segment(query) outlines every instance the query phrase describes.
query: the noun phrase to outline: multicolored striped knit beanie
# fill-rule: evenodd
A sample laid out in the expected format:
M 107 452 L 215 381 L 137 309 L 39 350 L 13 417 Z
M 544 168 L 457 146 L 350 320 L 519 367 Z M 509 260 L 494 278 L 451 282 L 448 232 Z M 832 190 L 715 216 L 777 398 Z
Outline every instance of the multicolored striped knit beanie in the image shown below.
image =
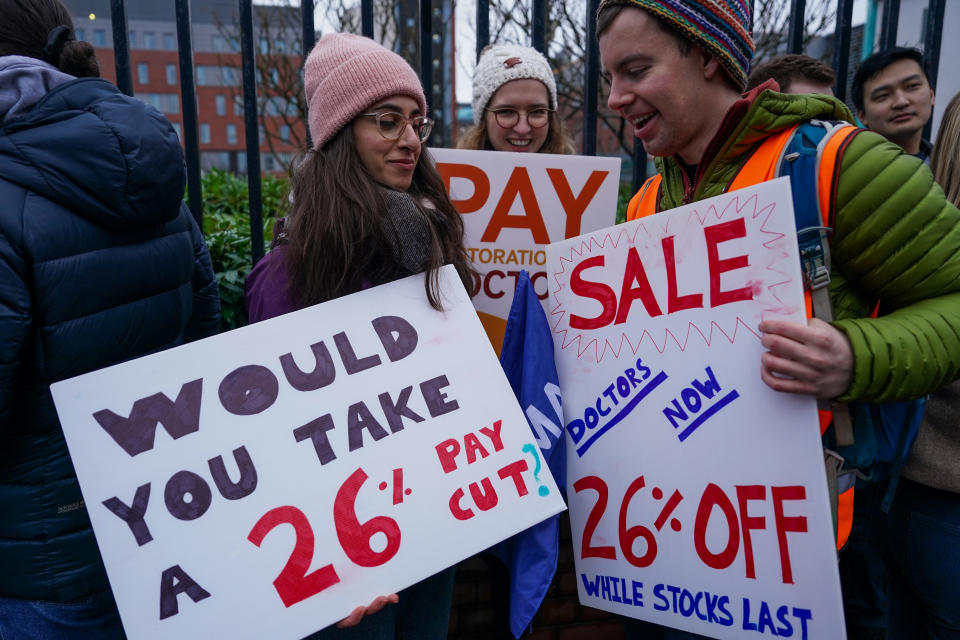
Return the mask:
M 751 33 L 751 13 L 749 0 L 602 0 L 597 13 L 603 12 L 605 8 L 616 5 L 634 6 L 649 12 L 665 23 L 680 35 L 716 55 L 723 68 L 736 85 L 742 89 L 745 85 L 750 64 L 755 48 Z

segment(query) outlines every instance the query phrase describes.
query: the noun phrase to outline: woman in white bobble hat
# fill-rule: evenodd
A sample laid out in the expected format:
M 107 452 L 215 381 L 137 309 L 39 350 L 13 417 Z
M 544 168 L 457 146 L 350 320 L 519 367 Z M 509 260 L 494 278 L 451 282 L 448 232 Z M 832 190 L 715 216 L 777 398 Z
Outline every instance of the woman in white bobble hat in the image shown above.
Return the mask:
M 574 147 L 561 118 L 557 114 L 557 90 L 553 73 L 545 57 L 533 48 L 518 45 L 503 44 L 488 46 L 482 53 L 475 69 L 473 83 L 473 116 L 475 125 L 459 140 L 458 147 L 464 149 L 573 154 Z
M 442 297 L 436 273 L 445 264 L 453 264 L 469 291 L 473 283 L 472 270 L 462 243 L 463 225 L 424 146 L 433 123 L 427 116 L 425 98 L 417 73 L 399 56 L 366 37 L 331 32 L 321 38 L 304 63 L 304 81 L 313 147 L 294 171 L 290 212 L 270 251 L 252 270 L 246 282 L 246 303 L 252 323 L 415 274 L 424 273 L 424 297 L 439 310 Z M 350 628 L 329 627 L 312 636 L 310 640 L 391 640 L 395 638 L 429 640 L 446 638 L 455 570 L 451 567 L 396 594 L 375 600 L 365 611 L 360 607 L 343 624 L 357 624 Z

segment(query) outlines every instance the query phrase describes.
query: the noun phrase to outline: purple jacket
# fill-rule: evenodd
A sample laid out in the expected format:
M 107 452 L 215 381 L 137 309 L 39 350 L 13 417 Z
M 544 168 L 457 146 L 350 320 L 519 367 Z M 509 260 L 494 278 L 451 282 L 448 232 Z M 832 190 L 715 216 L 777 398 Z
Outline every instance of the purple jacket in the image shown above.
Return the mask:
M 285 260 L 288 248 L 282 244 L 274 247 L 253 267 L 245 282 L 245 302 L 251 324 L 294 311 L 300 308 L 293 300 L 290 294 Z

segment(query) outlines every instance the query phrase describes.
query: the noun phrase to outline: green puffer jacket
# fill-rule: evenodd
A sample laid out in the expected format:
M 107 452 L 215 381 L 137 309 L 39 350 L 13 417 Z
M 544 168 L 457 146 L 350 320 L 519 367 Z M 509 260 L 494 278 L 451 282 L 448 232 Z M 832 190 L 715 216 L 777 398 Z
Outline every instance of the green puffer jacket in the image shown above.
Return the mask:
M 842 152 L 830 242 L 832 261 L 830 290 L 837 320 L 833 324 L 848 336 L 856 359 L 851 386 L 839 400 L 887 401 L 919 397 L 955 379 L 960 371 L 960 211 L 950 204 L 924 164 L 874 132 L 860 130 Z M 853 121 L 849 110 L 837 100 L 821 96 L 780 94 L 769 90 L 759 94 L 725 140 L 712 155 L 687 201 L 695 201 L 722 194 L 760 140 L 802 121 L 812 119 Z M 662 176 L 660 211 L 685 204 L 685 175 L 673 157 L 655 160 Z M 877 320 L 868 317 L 879 299 L 886 314 Z

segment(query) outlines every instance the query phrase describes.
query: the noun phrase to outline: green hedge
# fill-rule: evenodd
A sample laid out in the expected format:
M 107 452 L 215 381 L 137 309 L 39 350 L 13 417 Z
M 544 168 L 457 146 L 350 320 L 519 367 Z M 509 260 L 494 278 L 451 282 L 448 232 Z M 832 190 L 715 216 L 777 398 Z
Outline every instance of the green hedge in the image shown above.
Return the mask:
M 248 187 L 246 177 L 218 170 L 211 170 L 202 177 L 203 203 L 203 229 L 220 292 L 222 321 L 220 330 L 227 331 L 247 324 L 247 316 L 243 301 L 244 282 L 252 266 Z M 272 237 L 272 231 L 275 220 L 284 214 L 289 186 L 288 179 L 265 175 L 262 180 L 262 204 L 264 245 L 268 248 Z

